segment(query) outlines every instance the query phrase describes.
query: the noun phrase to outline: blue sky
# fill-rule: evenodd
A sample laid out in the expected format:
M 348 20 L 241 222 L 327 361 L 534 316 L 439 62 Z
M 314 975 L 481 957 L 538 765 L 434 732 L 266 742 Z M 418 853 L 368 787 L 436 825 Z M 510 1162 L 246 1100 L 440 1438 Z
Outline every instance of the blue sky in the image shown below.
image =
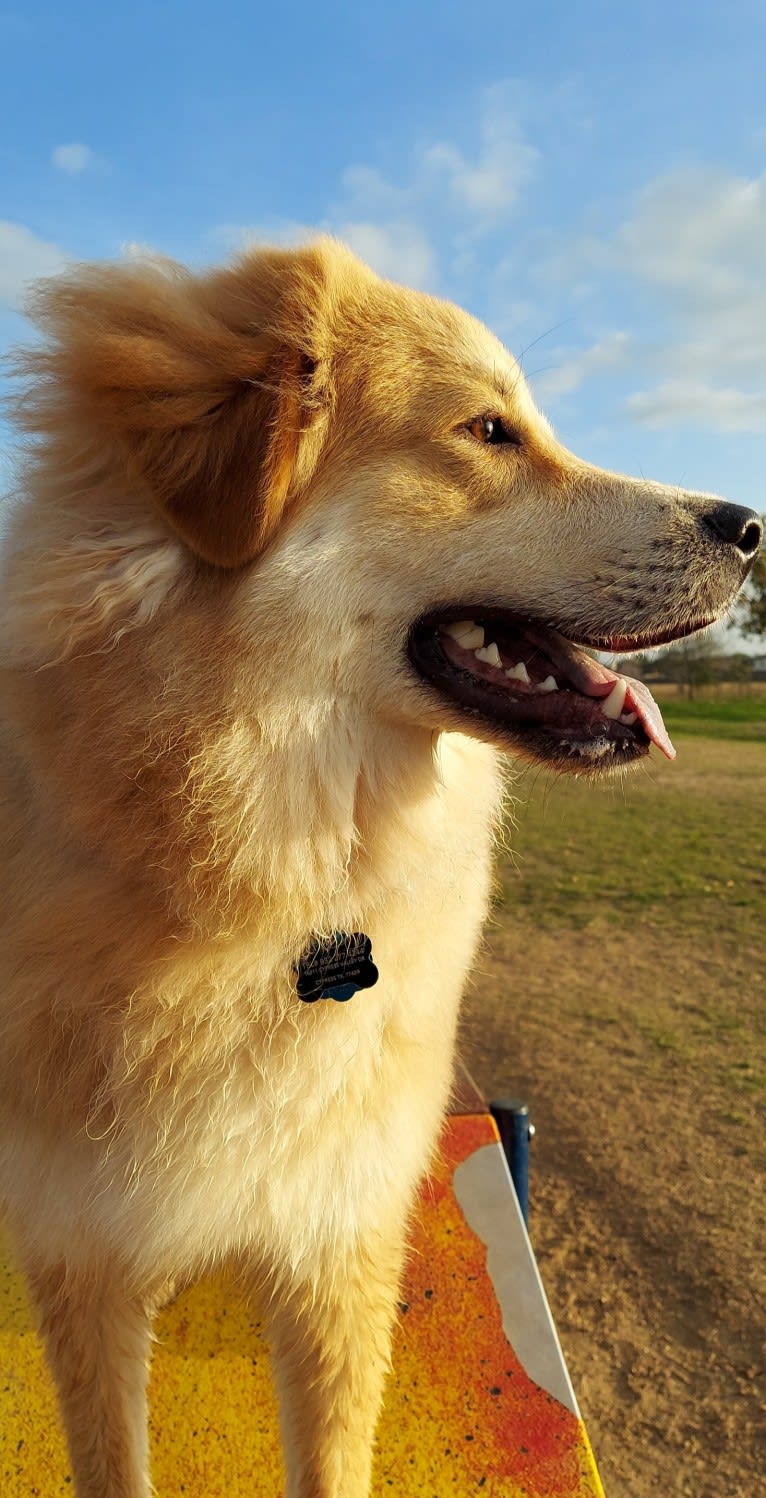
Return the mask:
M 136 242 L 198 264 L 219 259 L 248 238 L 292 240 L 319 226 L 342 235 L 381 272 L 460 301 L 489 323 L 522 359 L 535 392 L 566 444 L 602 465 L 714 491 L 763 511 L 766 435 L 766 11 L 761 0 L 619 3 L 615 0 L 538 0 L 538 4 L 353 4 L 135 3 L 129 13 L 77 1 L 3 6 L 0 0 L 0 344 L 14 343 L 23 328 L 15 311 L 25 278 L 54 271 L 67 258 L 112 257 Z

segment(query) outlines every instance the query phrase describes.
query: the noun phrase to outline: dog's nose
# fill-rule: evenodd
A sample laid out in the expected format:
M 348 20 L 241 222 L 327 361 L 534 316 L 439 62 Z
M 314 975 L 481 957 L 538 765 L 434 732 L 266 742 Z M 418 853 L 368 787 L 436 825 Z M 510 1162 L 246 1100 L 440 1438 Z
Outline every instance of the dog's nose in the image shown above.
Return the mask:
M 763 527 L 759 516 L 750 509 L 726 502 L 720 502 L 701 516 L 702 527 L 712 533 L 717 539 L 735 547 L 746 561 L 752 561 L 759 549 Z

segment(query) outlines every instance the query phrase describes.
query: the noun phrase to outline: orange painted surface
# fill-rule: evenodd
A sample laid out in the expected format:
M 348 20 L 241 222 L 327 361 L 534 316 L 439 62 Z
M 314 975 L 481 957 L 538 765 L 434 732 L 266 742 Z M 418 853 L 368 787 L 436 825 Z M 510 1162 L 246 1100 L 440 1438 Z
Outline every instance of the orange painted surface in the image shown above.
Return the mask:
M 492 1119 L 488 1115 L 451 1119 L 446 1129 L 442 1161 L 423 1192 L 394 1349 L 394 1365 L 380 1427 L 373 1490 L 374 1498 L 479 1498 L 600 1498 L 602 1492 L 581 1422 L 528 1378 L 503 1333 L 500 1309 L 485 1270 L 486 1249 L 467 1224 L 451 1189 L 452 1172 L 472 1151 L 497 1139 Z M 260 1326 L 223 1281 L 213 1281 L 185 1293 L 159 1319 L 150 1390 L 153 1471 L 158 1498 L 256 1498 L 257 1493 L 282 1494 L 283 1483 L 272 1381 Z M 51 1388 L 19 1276 L 0 1254 L 0 1490 L 5 1498 L 71 1498 L 72 1491 Z
M 496 1498 L 597 1498 L 602 1492 L 582 1422 L 528 1378 L 503 1332 L 501 1312 L 486 1270 L 486 1247 L 467 1224 L 452 1190 L 452 1171 L 475 1150 L 498 1140 L 493 1119 L 486 1115 L 450 1119 L 444 1133 L 440 1162 L 423 1194 L 405 1292 L 408 1309 L 403 1314 L 395 1346 L 393 1378 L 379 1432 L 378 1493 L 382 1497 L 391 1478 L 396 1492 L 427 1498 L 486 1494 Z

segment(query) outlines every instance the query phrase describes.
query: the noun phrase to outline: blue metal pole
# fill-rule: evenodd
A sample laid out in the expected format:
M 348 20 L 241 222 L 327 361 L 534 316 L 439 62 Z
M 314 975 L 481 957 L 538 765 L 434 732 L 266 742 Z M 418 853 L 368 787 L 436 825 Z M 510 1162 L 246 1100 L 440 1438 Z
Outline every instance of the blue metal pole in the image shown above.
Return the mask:
M 519 1099 L 504 1097 L 490 1102 L 489 1106 L 496 1123 L 524 1221 L 528 1225 L 529 1142 L 534 1133 L 534 1126 L 530 1123 L 528 1105 Z

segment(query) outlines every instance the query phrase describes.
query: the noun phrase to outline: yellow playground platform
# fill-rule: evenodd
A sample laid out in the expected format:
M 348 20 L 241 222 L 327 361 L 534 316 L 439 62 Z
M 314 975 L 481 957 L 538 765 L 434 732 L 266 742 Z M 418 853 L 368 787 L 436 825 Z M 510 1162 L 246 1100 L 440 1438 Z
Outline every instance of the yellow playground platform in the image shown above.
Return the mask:
M 447 1121 L 439 1164 L 422 1193 L 395 1341 L 394 1365 L 378 1435 L 373 1494 L 381 1498 L 539 1498 L 604 1498 L 493 1120 L 474 1098 Z M 157 1498 L 253 1498 L 284 1493 L 275 1404 L 263 1331 L 224 1281 L 211 1281 L 182 1294 L 159 1318 L 150 1387 L 152 1456 Z M 0 1490 L 4 1498 L 70 1498 L 72 1487 L 52 1389 L 20 1276 L 4 1251 L 0 1256 Z

